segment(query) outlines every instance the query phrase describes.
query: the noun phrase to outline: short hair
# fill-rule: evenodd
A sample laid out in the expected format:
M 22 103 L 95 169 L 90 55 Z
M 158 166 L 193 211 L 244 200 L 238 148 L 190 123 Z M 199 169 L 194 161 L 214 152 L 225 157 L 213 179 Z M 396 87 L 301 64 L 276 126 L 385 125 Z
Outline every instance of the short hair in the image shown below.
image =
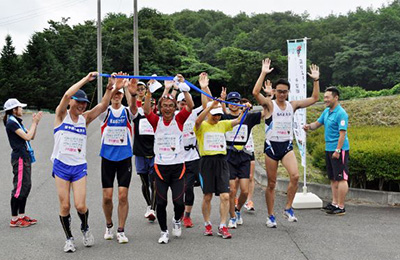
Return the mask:
M 250 103 L 250 101 L 246 98 L 242 98 L 240 101 L 241 104 L 248 103 Z
M 329 92 L 328 91 L 332 93 L 333 97 L 337 97 L 336 96 L 340 97 L 340 93 L 338 89 L 339 88 L 337 88 L 333 86 L 329 87 L 325 90 L 325 92 Z
M 290 89 L 290 84 L 288 80 L 283 78 L 281 78 L 279 79 L 273 83 L 272 88 L 275 89 L 276 89 L 277 85 L 282 84 L 288 86 L 289 91 Z

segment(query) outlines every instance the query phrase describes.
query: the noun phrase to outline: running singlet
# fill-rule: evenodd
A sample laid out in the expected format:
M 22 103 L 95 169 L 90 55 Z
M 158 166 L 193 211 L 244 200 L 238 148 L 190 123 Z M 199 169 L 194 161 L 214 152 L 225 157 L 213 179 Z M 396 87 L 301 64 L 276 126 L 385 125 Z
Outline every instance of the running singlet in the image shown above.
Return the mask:
M 86 131 L 86 119 L 80 114 L 78 118 L 78 122 L 73 122 L 70 116 L 69 111 L 67 111 L 67 114 L 62 123 L 58 127 L 54 128 L 54 145 L 53 152 L 51 156 L 51 160 L 53 163 L 55 158 L 65 164 L 72 166 L 78 165 L 86 163 L 86 142 L 87 138 Z
M 203 109 L 201 106 L 192 111 L 191 115 L 188 118 L 184 124 L 183 131 L 183 142 L 185 153 L 185 161 L 187 162 L 196 160 L 201 158 L 200 157 L 197 148 L 197 141 L 194 129 L 196 119 Z
M 293 108 L 289 101 L 285 101 L 286 105 L 285 110 L 281 110 L 277 104 L 275 100 L 272 100 L 274 106 L 272 116 L 268 119 L 265 120 L 265 139 L 268 145 L 269 141 L 278 142 L 284 142 L 293 140 L 293 130 L 292 126 L 293 118 Z
M 122 106 L 118 109 L 113 109 L 110 105 L 109 108 L 98 118 L 103 121 L 101 127 L 101 145 L 100 156 L 108 160 L 113 161 L 121 161 L 127 158 L 132 157 L 132 133 L 133 131 L 130 111 L 124 106 Z
M 250 133 L 250 136 L 247 143 L 246 144 L 243 149 L 243 151 L 250 155 L 255 151 L 253 137 L 252 130 Z
M 161 165 L 171 165 L 183 163 L 185 162 L 184 148 L 183 143 L 183 132 L 179 128 L 175 116 L 174 117 L 168 126 L 165 125 L 162 117 L 159 118 L 155 132 L 155 140 L 154 147 L 155 159 L 155 163 Z
M 135 156 L 148 157 L 154 157 L 154 130 L 152 126 L 144 115 L 142 108 L 139 108 L 137 117 L 133 120 L 134 124 L 134 134 L 133 153 Z

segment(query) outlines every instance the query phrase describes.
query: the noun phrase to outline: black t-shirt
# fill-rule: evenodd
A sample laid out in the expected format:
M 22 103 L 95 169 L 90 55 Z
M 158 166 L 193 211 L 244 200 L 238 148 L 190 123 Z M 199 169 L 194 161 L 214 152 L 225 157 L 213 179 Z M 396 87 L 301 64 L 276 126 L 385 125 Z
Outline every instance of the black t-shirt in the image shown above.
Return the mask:
M 251 131 L 254 126 L 261 123 L 261 117 L 262 113 L 261 112 L 258 112 L 254 113 L 249 113 L 247 114 L 240 131 L 238 135 L 235 140 L 234 145 L 245 145 L 247 142 L 250 136 Z M 232 141 L 228 141 L 228 135 L 231 134 L 235 135 L 237 130 L 238 124 L 233 130 L 230 134 L 229 131 L 226 135 L 227 139 L 227 147 L 229 147 L 232 145 Z M 234 116 L 230 114 L 224 114 L 221 118 L 221 120 L 230 120 L 235 119 L 239 116 Z M 245 131 L 248 133 L 246 134 L 245 134 L 241 131 Z
M 8 137 L 9 142 L 12 149 L 11 157 L 13 161 L 14 160 L 20 158 L 28 158 L 29 156 L 27 149 L 26 141 L 16 134 L 16 130 L 20 129 L 19 125 L 15 122 L 13 121 L 9 118 L 7 121 L 6 126 L 6 130 Z M 18 118 L 19 117 L 14 117 L 22 126 L 22 119 Z
M 142 127 L 146 120 L 150 127 L 151 126 L 148 122 L 145 116 L 139 113 L 137 117 L 133 120 L 134 124 L 134 135 L 133 150 L 133 154 L 136 156 L 149 157 L 153 157 L 154 155 L 154 149 L 153 151 L 154 143 L 154 135 L 150 135 L 140 134 L 140 128 L 138 127 Z M 141 122 L 139 121 L 144 120 Z

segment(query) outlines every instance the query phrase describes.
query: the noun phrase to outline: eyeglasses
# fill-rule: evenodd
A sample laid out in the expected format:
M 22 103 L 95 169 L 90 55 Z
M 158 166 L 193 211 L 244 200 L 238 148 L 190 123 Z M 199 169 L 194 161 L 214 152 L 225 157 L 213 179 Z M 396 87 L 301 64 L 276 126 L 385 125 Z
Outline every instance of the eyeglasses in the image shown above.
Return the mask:
M 276 90 L 278 94 L 287 94 L 289 91 L 290 90 Z
M 147 89 L 143 87 L 142 87 L 137 89 L 139 90 L 137 91 L 143 91 Z

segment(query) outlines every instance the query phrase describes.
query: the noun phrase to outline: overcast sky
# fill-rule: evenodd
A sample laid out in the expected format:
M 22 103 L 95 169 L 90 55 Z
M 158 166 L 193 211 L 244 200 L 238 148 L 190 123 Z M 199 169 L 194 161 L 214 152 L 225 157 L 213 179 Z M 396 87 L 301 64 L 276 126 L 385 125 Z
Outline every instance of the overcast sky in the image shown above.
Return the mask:
M 11 34 L 17 54 L 21 54 L 25 48 L 30 38 L 35 31 L 41 31 L 48 27 L 47 20 L 61 21 L 61 17 L 70 17 L 68 24 L 72 25 L 80 23 L 86 20 L 97 20 L 97 0 L 0 0 L 0 48 L 4 46 L 6 34 Z M 354 11 L 358 7 L 368 8 L 369 7 L 376 9 L 393 1 L 390 0 L 277 0 L 200 0 L 138 0 L 138 8 L 147 7 L 156 9 L 163 13 L 170 14 L 184 9 L 197 10 L 201 9 L 218 10 L 233 16 L 240 12 L 244 12 L 248 14 L 257 13 L 265 13 L 289 11 L 299 14 L 307 12 L 311 15 L 311 18 L 324 17 L 330 14 L 346 14 L 350 11 Z M 133 13 L 133 0 L 102 0 L 102 16 L 109 12 L 122 12 L 128 14 Z

